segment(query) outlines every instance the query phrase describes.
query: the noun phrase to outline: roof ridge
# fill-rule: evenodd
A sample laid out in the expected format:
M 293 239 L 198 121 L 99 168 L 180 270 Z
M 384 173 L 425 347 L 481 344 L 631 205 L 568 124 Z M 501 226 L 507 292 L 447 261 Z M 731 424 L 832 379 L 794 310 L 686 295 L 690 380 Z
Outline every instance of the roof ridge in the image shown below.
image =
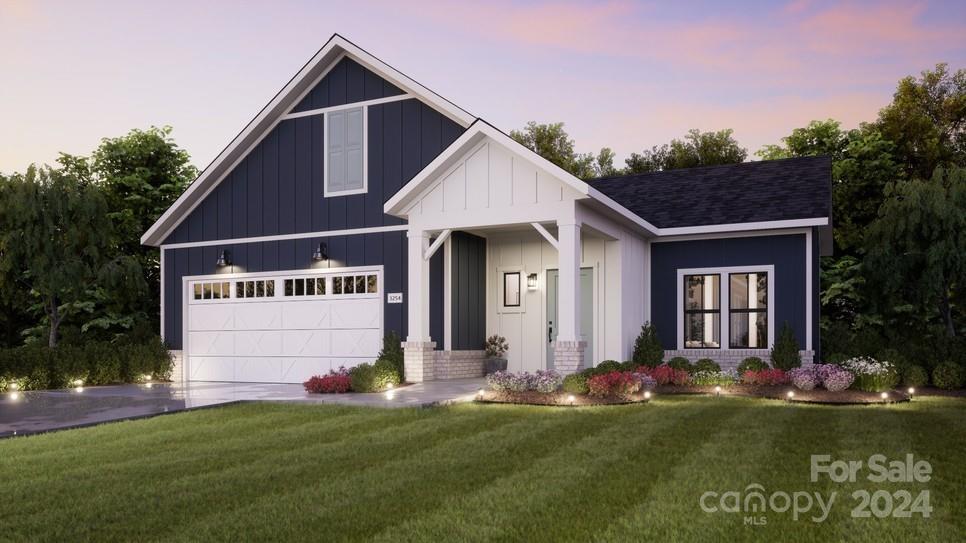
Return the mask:
M 601 181 L 617 179 L 624 179 L 643 176 L 667 174 L 671 172 L 693 172 L 705 170 L 732 168 L 780 162 L 797 161 L 824 158 L 832 158 L 827 154 L 794 157 L 787 157 L 775 159 L 768 159 L 735 163 L 697 166 L 664 170 L 660 170 L 599 177 L 585 180 L 585 182 L 590 183 Z

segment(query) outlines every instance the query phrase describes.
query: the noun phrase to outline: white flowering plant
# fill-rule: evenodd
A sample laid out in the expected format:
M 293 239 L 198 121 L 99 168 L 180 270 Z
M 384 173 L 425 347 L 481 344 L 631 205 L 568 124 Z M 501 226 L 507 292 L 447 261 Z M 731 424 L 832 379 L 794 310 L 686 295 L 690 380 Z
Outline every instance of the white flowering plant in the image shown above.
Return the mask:
M 848 359 L 842 363 L 842 367 L 853 374 L 855 377 L 852 387 L 867 392 L 880 392 L 893 389 L 898 383 L 899 379 L 898 371 L 895 365 L 888 361 L 879 361 L 870 357 L 859 356 Z

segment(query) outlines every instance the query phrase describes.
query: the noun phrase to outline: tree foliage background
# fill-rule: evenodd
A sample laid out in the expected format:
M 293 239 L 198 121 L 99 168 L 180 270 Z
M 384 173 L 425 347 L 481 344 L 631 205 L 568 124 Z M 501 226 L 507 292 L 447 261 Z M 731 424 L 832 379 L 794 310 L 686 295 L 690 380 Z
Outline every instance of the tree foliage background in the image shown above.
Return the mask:
M 25 174 L 0 175 L 0 318 L 5 330 L 0 342 L 8 346 L 41 339 L 54 346 L 59 340 L 102 339 L 125 332 L 155 333 L 159 329 L 160 275 L 158 249 L 140 246 L 140 236 L 178 197 L 198 174 L 187 152 L 174 144 L 170 127 L 131 130 L 126 136 L 105 139 L 88 157 L 61 154 L 56 168 L 31 166 Z

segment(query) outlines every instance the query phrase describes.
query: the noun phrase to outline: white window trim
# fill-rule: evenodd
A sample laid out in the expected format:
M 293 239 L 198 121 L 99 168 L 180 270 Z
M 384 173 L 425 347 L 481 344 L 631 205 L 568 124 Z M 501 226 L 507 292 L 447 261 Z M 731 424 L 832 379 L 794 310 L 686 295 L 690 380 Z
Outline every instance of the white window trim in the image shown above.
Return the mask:
M 720 275 L 719 294 L 720 298 L 719 305 L 721 313 L 719 320 L 720 328 L 721 347 L 713 349 L 717 351 L 742 350 L 749 350 L 744 348 L 734 350 L 730 346 L 730 281 L 729 274 L 736 273 L 767 273 L 767 321 L 768 331 L 767 348 L 772 349 L 776 337 L 775 324 L 775 304 L 774 300 L 776 279 L 774 265 L 751 265 L 741 266 L 678 269 L 676 284 L 677 293 L 676 328 L 677 350 L 699 351 L 707 348 L 686 348 L 684 342 L 684 277 L 688 275 Z
M 347 196 L 357 194 L 364 194 L 368 192 L 368 145 L 369 141 L 368 136 L 368 104 L 347 104 L 343 107 L 338 108 L 327 111 L 323 114 L 323 195 L 325 198 Z M 329 158 L 328 153 L 329 131 L 329 115 L 334 112 L 356 109 L 362 107 L 363 118 L 362 122 L 363 126 L 362 138 L 363 142 L 363 186 L 359 189 L 352 189 L 333 192 L 329 190 L 328 185 Z

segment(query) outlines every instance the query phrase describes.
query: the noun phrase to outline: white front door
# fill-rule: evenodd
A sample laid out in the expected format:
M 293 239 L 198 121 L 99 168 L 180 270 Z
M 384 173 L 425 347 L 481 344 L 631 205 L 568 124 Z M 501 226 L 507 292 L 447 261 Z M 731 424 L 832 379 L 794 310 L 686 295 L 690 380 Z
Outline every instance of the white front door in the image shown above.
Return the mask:
M 580 291 L 581 295 L 580 310 L 580 340 L 587 343 L 584 356 L 584 367 L 590 367 L 595 366 L 593 344 L 593 317 L 594 307 L 593 268 L 580 268 Z M 554 353 L 552 344 L 556 339 L 558 324 L 559 270 L 553 269 L 547 271 L 547 369 L 554 368 Z
M 212 381 L 302 383 L 310 377 L 343 366 L 349 367 L 374 360 L 381 346 L 383 333 L 382 269 L 360 268 L 321 272 L 280 272 L 269 275 L 217 276 L 193 279 L 185 282 L 187 307 L 185 329 L 187 379 L 191 381 Z

